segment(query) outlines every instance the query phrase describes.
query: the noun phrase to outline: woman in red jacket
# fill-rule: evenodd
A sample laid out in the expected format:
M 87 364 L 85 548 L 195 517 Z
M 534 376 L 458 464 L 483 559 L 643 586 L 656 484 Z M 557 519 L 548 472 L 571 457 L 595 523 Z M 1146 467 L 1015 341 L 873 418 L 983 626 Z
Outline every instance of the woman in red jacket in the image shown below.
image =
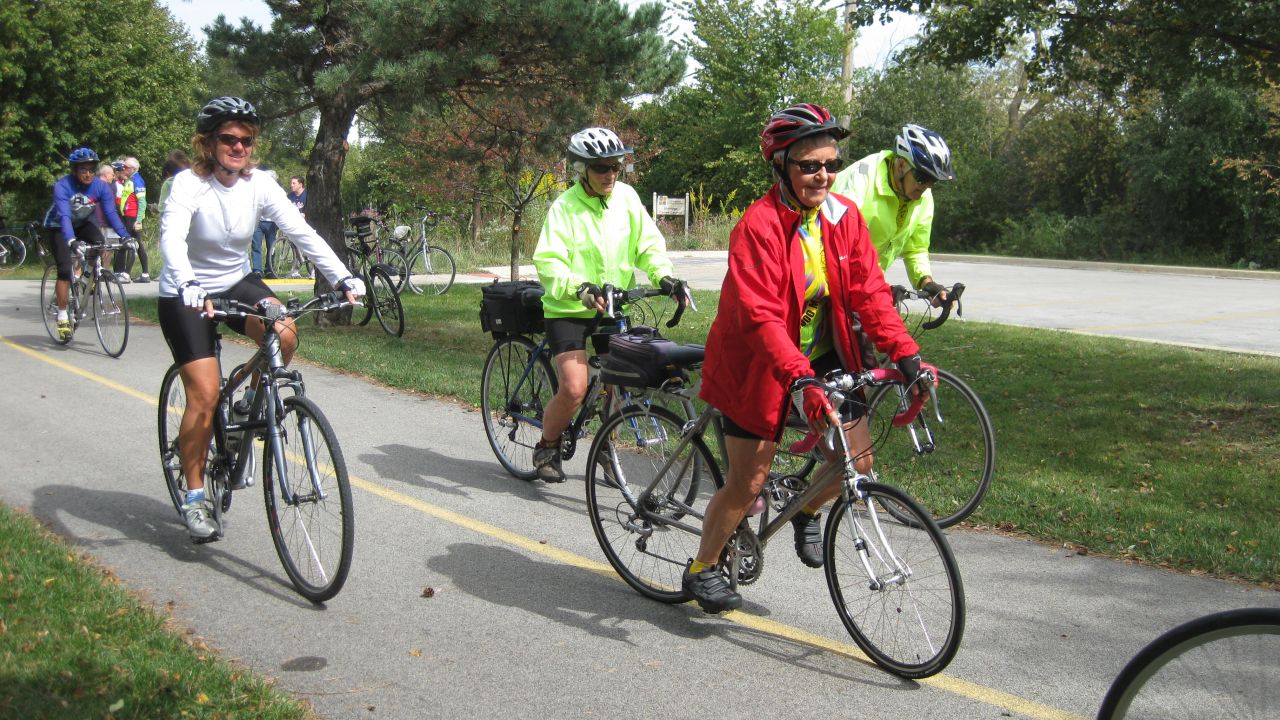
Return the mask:
M 707 340 L 701 397 L 723 413 L 728 469 L 725 484 L 708 503 L 699 552 L 683 576 L 683 589 L 709 613 L 741 607 L 741 600 L 715 566 L 726 542 L 761 491 L 785 424 L 793 382 L 802 377 L 820 377 L 833 369 L 861 370 L 856 322 L 913 382 L 920 369 L 918 347 L 901 322 L 860 212 L 852 202 L 829 191 L 842 164 L 837 143 L 849 133 L 823 107 L 803 103 L 774 114 L 761 133 L 762 157 L 772 165 L 775 184 L 745 212 L 730 236 L 728 271 L 716 317 Z M 839 493 L 838 484 L 793 518 L 797 553 L 806 566 L 822 566 L 820 508 Z M 842 410 L 851 448 L 858 455 L 857 470 L 869 472 L 871 440 L 861 403 L 849 402 Z M 796 405 L 815 431 L 842 422 L 819 389 L 809 385 Z

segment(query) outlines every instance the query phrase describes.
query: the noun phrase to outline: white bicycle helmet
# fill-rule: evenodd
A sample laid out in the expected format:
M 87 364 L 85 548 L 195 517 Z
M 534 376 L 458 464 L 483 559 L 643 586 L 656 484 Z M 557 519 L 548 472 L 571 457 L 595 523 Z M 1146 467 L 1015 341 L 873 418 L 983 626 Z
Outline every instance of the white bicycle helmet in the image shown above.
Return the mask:
M 895 153 L 905 159 L 914 168 L 940 181 L 948 181 L 956 179 L 952 168 L 951 153 L 945 140 L 937 133 L 915 124 L 909 124 L 903 127 L 901 134 L 897 136 L 895 143 Z
M 621 139 L 611 130 L 599 127 L 592 127 L 580 131 L 571 137 L 568 148 L 569 160 L 586 163 L 599 159 L 621 157 L 632 153 L 633 149 L 624 145 Z

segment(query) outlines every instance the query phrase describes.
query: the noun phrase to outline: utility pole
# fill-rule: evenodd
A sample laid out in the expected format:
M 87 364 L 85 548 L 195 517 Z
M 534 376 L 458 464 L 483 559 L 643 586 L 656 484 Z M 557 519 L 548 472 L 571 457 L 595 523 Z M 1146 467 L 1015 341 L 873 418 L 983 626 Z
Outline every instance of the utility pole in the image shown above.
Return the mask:
M 853 97 L 853 57 L 856 44 L 857 34 L 853 18 L 853 7 L 856 0 L 844 0 L 844 22 L 847 39 L 842 69 L 842 81 L 844 93 L 845 108 L 851 108 Z M 849 127 L 852 122 L 852 109 L 846 111 L 841 120 L 845 127 Z

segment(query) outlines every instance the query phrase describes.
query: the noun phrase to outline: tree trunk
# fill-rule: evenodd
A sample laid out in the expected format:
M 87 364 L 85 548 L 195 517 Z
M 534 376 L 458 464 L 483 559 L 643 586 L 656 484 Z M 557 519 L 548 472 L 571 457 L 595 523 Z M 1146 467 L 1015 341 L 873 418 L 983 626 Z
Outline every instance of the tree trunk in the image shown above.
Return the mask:
M 520 249 L 520 234 L 522 223 L 523 208 L 516 208 L 513 212 L 511 239 L 510 279 L 514 281 L 519 279 Z
M 481 221 L 481 216 L 482 206 L 480 192 L 473 192 L 472 207 L 470 226 L 470 242 L 473 250 L 478 250 L 479 246 L 479 229 Z
M 351 259 L 346 250 L 341 204 L 340 185 L 348 147 L 346 137 L 353 122 L 357 106 L 343 96 L 321 98 L 319 127 L 309 161 L 307 185 L 308 200 L 306 220 L 330 246 L 354 273 L 358 275 L 358 268 L 351 267 Z M 316 316 L 318 325 L 349 325 L 351 321 L 351 309 Z M 317 272 L 314 290 L 317 294 L 329 290 L 329 282 Z

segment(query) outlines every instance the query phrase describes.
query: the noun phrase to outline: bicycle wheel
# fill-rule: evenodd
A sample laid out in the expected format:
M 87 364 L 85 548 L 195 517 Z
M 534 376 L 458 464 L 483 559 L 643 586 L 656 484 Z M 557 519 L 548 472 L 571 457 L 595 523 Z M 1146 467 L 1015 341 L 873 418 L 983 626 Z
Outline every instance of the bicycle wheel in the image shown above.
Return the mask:
M 408 288 L 416 294 L 426 293 L 437 295 L 447 292 L 452 286 L 456 277 L 456 265 L 450 253 L 443 248 L 436 246 L 427 246 L 425 252 L 421 250 L 414 254 L 409 264 Z
M 1101 720 L 1158 718 L 1162 720 L 1229 718 L 1237 719 L 1276 718 L 1280 711 L 1280 608 L 1247 608 L 1211 614 L 1183 624 L 1163 634 L 1144 648 L 1122 669 L 1105 696 L 1097 717 Z
M 121 283 L 112 276 L 105 274 L 95 284 L 93 302 L 94 322 L 100 342 L 105 352 L 112 357 L 119 357 L 124 351 L 128 341 L 129 323 L 127 300 Z
M 275 449 L 269 438 L 263 453 L 263 484 L 267 516 L 273 542 L 286 573 L 299 593 L 313 602 L 322 602 L 336 596 L 345 582 L 352 560 L 354 533 L 354 511 L 345 461 L 331 426 L 315 404 L 306 397 L 293 396 L 282 399 L 283 413 L 277 420 L 281 433 L 279 446 Z M 276 451 L 283 466 L 283 475 L 276 464 Z
M 832 507 L 824 533 L 824 569 L 830 593 L 841 621 L 858 646 L 879 666 L 904 678 L 925 678 L 944 670 L 957 652 L 964 629 L 964 595 L 958 567 L 946 538 L 922 507 L 898 488 L 877 483 L 863 483 L 866 498 L 851 505 L 841 500 Z M 901 522 L 886 511 L 889 506 L 913 516 L 910 522 Z
M 991 420 L 977 395 L 956 376 L 944 370 L 939 370 L 936 394 L 944 422 L 939 423 L 928 403 L 910 427 L 891 429 L 890 420 L 899 410 L 902 394 L 901 387 L 885 386 L 877 390 L 870 403 L 871 428 L 874 438 L 889 435 L 875 450 L 875 467 L 877 477 L 905 490 L 931 513 L 940 527 L 949 527 L 969 516 L 979 505 L 990 486 L 994 474 L 996 446 Z M 902 514 L 898 519 L 907 521 L 910 514 Z M 915 432 L 914 442 L 909 429 Z
M 18 237 L 11 235 L 0 235 L 0 273 L 15 270 L 24 263 L 27 255 L 27 249 L 25 243 Z
M 403 292 L 409 277 L 409 265 L 404 255 L 394 249 L 384 248 L 381 252 L 381 264 L 392 281 L 397 293 Z
M 58 310 L 56 302 L 55 287 L 57 270 L 56 266 L 50 265 L 45 268 L 41 284 L 40 295 L 40 304 L 43 323 L 47 333 L 54 342 L 63 346 L 70 342 L 70 338 L 62 339 L 57 330 L 57 316 Z M 73 316 L 68 306 L 69 317 Z
M 394 281 L 382 267 L 371 267 L 368 277 L 369 282 L 367 303 L 372 306 L 370 309 L 384 331 L 392 336 L 399 337 L 403 335 L 405 324 L 404 309 L 395 288 Z
M 683 419 L 666 408 L 631 405 L 607 418 L 593 441 L 587 460 L 586 488 L 588 512 L 595 535 L 608 561 L 626 582 L 644 596 L 661 602 L 676 603 L 687 601 L 680 582 L 689 560 L 697 555 L 705 506 L 723 482 L 718 468 L 701 437 L 682 437 Z M 653 490 L 644 502 L 640 497 L 652 483 Z M 670 461 L 670 465 L 660 478 L 657 474 Z
M 176 512 L 181 516 L 181 507 L 185 500 L 187 481 L 181 465 L 178 441 L 181 421 L 186 407 L 185 389 L 177 365 L 171 365 L 164 377 L 158 403 L 158 435 L 161 464 L 170 498 Z M 223 484 L 215 481 L 217 474 L 213 471 L 214 443 L 211 439 L 205 466 L 205 487 L 211 503 L 215 508 L 215 515 L 221 528 L 221 512 L 226 510 L 230 502 L 230 495 L 223 489 Z
M 544 409 L 557 391 L 557 382 L 546 354 L 540 354 L 530 368 L 529 363 L 537 345 L 523 336 L 511 336 L 495 342 L 486 359 L 482 375 L 482 414 L 486 436 L 497 459 L 510 474 L 522 480 L 533 480 L 536 476 L 532 458 L 534 446 L 542 436 L 541 423 Z

